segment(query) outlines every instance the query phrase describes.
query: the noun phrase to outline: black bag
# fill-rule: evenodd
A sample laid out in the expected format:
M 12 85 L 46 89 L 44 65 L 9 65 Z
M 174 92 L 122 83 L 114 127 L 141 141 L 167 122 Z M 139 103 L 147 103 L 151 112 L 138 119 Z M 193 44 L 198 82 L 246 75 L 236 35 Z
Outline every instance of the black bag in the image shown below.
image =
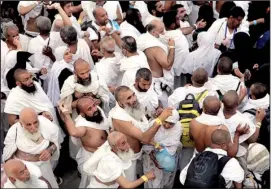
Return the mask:
M 266 114 L 264 119 L 263 119 L 261 128 L 260 129 L 259 136 L 257 142 L 265 146 L 268 150 L 270 153 L 270 106 L 265 110 Z M 255 116 L 256 116 L 256 109 L 250 109 L 243 112 L 244 113 L 249 113 Z
M 219 159 L 218 160 L 218 155 L 212 152 L 208 151 L 204 151 L 196 156 L 192 161 L 188 168 L 187 174 L 184 186 L 186 188 L 225 188 L 226 186 L 225 180 L 221 175 L 221 173 L 223 169 L 226 164 L 231 158 L 227 156 L 224 156 Z
M 223 95 L 220 90 L 216 90 L 216 92 L 217 92 L 219 96 L 219 100 L 222 100 L 223 99 Z M 241 83 L 240 80 L 235 91 L 237 92 L 240 86 Z

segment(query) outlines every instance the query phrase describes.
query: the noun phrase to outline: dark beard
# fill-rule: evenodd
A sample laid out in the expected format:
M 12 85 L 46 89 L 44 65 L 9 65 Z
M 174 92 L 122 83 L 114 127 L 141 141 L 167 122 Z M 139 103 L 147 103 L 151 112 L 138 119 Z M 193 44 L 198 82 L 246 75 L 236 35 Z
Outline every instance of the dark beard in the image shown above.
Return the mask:
M 36 91 L 37 90 L 35 85 L 33 84 L 34 85 L 29 87 L 23 84 L 21 85 L 21 89 L 22 89 L 28 93 L 30 93 L 34 94 Z
M 147 89 L 143 89 L 138 85 L 137 85 L 139 92 L 147 92 L 149 90 Z
M 91 84 L 91 75 L 89 75 L 89 78 L 85 79 L 83 79 L 78 76 L 77 75 L 78 80 L 77 78 L 77 83 L 78 83 L 84 86 L 87 86 Z
M 164 12 L 156 11 L 156 17 L 159 17 L 160 18 L 164 16 Z
M 87 121 L 94 122 L 100 124 L 102 122 L 103 122 L 104 119 L 102 115 L 100 110 L 97 110 L 97 112 L 93 114 L 97 114 L 92 116 L 92 117 L 85 116 L 85 118 Z

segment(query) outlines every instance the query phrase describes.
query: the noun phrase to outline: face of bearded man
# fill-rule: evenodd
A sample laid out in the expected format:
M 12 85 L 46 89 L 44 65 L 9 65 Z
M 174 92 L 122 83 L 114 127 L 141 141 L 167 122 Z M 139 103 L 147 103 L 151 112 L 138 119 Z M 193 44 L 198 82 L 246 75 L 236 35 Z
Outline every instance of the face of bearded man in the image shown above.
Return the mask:
M 38 140 L 42 137 L 41 132 L 39 126 L 37 132 L 33 133 L 31 133 L 26 129 L 23 127 L 23 131 L 26 137 L 34 142 L 38 142 Z
M 30 93 L 34 94 L 36 91 L 37 90 L 35 85 L 34 84 L 30 86 L 24 85 L 26 84 L 21 83 L 21 89 L 22 89 L 28 93 Z
M 139 121 L 141 121 L 142 117 L 144 114 L 144 108 L 139 102 L 138 100 L 136 104 L 132 106 L 127 104 L 125 105 L 124 110 L 131 116 L 135 119 Z
M 127 161 L 131 160 L 133 158 L 134 152 L 130 147 L 128 151 L 126 151 L 118 150 L 117 152 L 117 156 L 121 159 L 126 162 Z
M 30 175 L 30 178 L 26 181 L 24 181 L 24 182 L 17 179 L 16 180 L 14 184 L 16 187 L 17 188 L 41 188 L 41 187 L 46 185 L 44 184 L 48 185 L 45 182 L 39 179 L 34 175 Z
M 91 76 L 89 73 L 89 77 L 84 79 L 80 78 L 77 74 L 77 83 L 78 83 L 84 86 L 87 86 L 91 84 Z
M 85 118 L 87 121 L 94 122 L 100 124 L 104 119 L 100 110 L 98 108 L 97 111 L 92 115 L 94 116 L 90 117 L 86 115 L 85 114 Z

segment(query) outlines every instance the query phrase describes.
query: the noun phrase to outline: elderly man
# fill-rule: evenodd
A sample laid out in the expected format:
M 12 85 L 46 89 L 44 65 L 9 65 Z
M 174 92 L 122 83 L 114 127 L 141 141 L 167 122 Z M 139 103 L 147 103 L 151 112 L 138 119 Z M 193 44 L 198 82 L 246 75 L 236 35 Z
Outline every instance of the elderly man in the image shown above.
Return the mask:
M 123 74 L 122 78 L 122 82 L 121 85 L 124 85 L 129 86 L 134 83 L 137 70 L 141 68 L 148 68 L 149 70 L 149 65 L 146 57 L 145 54 L 137 49 L 137 44 L 134 38 L 130 36 L 127 36 L 122 38 L 122 53 L 125 57 L 120 62 L 120 70 Z
M 27 50 L 28 48 L 29 39 L 24 35 L 20 34 L 19 33 L 19 28 L 12 22 L 6 22 L 8 23 L 3 23 L 3 36 L 4 36 L 6 40 L 5 41 L 7 45 L 8 49 L 13 50 Z
M 105 142 L 107 138 L 107 134 L 109 131 L 109 123 L 102 109 L 97 106 L 96 100 L 89 97 L 84 97 L 78 100 L 77 107 L 76 107 L 80 114 L 75 120 L 75 124 L 73 121 L 68 111 L 66 110 L 64 104 L 60 105 L 61 115 L 62 116 L 68 131 L 68 132 L 72 137 L 72 141 L 80 148 L 77 154 L 76 158 L 78 166 L 82 176 L 79 188 L 86 188 L 90 182 L 90 177 L 87 176 L 83 170 L 83 165 L 92 155 L 97 149 L 99 147 Z
M 61 101 L 65 101 L 65 104 L 69 111 L 70 111 L 75 107 L 76 107 L 77 100 L 83 96 L 91 96 L 95 98 L 99 99 L 102 104 L 103 109 L 107 114 L 109 111 L 109 91 L 107 87 L 107 86 L 102 78 L 98 78 L 96 72 L 94 71 L 90 71 L 90 67 L 89 63 L 82 59 L 78 59 L 74 64 L 74 75 L 69 76 L 65 81 L 61 90 L 60 99 Z
M 16 159 L 20 159 L 37 165 L 40 169 L 44 178 L 48 180 L 52 188 L 58 188 L 58 185 L 54 177 L 50 160 L 57 161 L 59 157 L 59 151 L 60 147 L 59 140 L 59 128 L 54 124 L 47 119 L 42 116 L 38 116 L 34 109 L 30 108 L 24 108 L 20 113 L 20 121 L 16 123 L 10 128 L 4 141 L 5 147 L 3 151 L 3 157 L 4 161 L 15 158 Z
M 160 113 L 162 107 L 160 106 L 157 94 L 155 92 L 152 87 L 152 75 L 150 70 L 146 68 L 140 68 L 136 73 L 135 79 L 135 83 L 129 87 L 135 92 L 140 104 L 144 106 L 146 113 L 149 117 L 157 117 L 161 112 Z
M 113 131 L 115 132 L 110 133 L 108 137 L 108 141 L 103 144 L 84 165 L 84 171 L 92 176 L 90 184 L 87 188 L 118 188 L 119 186 L 123 188 L 135 188 L 144 183 L 155 178 L 154 172 L 149 172 L 137 179 L 130 181 L 127 176 L 124 172 L 131 166 L 131 159 L 134 153 L 129 144 L 126 136 L 122 133 Z
M 129 87 L 125 86 L 121 86 L 116 89 L 115 94 L 115 98 L 117 102 L 116 106 L 110 111 L 109 116 L 109 121 L 112 121 L 111 125 L 114 130 L 124 133 L 128 137 L 129 144 L 135 153 L 132 159 L 132 166 L 125 171 L 126 176 L 128 180 L 132 181 L 136 179 L 136 168 L 137 160 L 141 158 L 142 150 L 142 143 L 149 144 L 160 127 L 163 121 L 167 119 L 172 113 L 171 108 L 165 109 L 158 117 L 153 125 L 149 125 L 147 118 L 145 117 L 144 110 L 141 104 L 139 103 L 135 94 Z
M 165 28 L 163 23 L 157 20 L 153 20 L 147 27 L 147 33 L 141 35 L 137 40 L 138 48 L 145 53 L 151 70 L 154 78 L 154 87 L 157 94 L 164 107 L 167 107 L 167 98 L 169 93 L 173 90 L 174 81 L 174 77 L 173 72 L 171 69 L 173 65 L 174 61 L 175 49 L 175 44 L 173 39 L 169 39 L 168 43 L 168 47 L 163 43 L 159 39 L 164 33 Z
M 54 107 L 46 94 L 41 87 L 40 84 L 34 81 L 31 73 L 26 70 L 21 69 L 17 69 L 14 74 L 16 82 L 17 87 L 13 88 L 10 92 L 6 102 L 4 112 L 8 114 L 9 125 L 12 125 L 19 121 L 18 116 L 20 112 L 23 108 L 29 107 L 34 108 L 37 113 L 46 117 L 58 125 L 58 121 L 56 115 Z
M 66 26 L 60 30 L 60 36 L 63 41 L 70 50 L 71 53 L 73 53 L 73 59 L 76 60 L 79 58 L 81 58 L 88 62 L 90 65 L 92 70 L 94 67 L 94 63 L 90 53 L 90 49 L 88 45 L 85 40 L 77 37 L 77 33 L 75 28 L 72 26 Z M 64 48 L 61 46 L 62 47 L 58 47 L 55 51 L 55 56 L 58 57 L 63 57 L 64 53 L 64 52 L 59 49 Z
M 115 40 L 110 37 L 106 36 L 101 40 L 100 45 L 100 50 L 103 55 L 103 58 L 95 65 L 96 71 L 99 77 L 104 79 L 109 89 L 113 89 L 118 86 L 120 85 L 119 79 L 120 71 L 120 62 L 122 58 L 123 58 L 121 54 L 117 52 L 115 52 Z M 110 91 L 113 92 L 113 90 Z
M 12 159 L 12 160 L 7 161 L 4 165 L 4 171 L 7 177 L 7 182 L 4 183 L 4 187 L 2 188 L 51 188 L 51 186 L 46 179 L 43 178 L 40 169 L 35 165 L 31 163 L 25 161 L 23 162 L 19 160 Z
M 45 10 L 44 6 L 48 4 L 50 2 L 48 1 L 20 1 L 18 5 L 18 11 L 22 18 L 23 23 L 24 27 L 25 34 L 31 38 L 36 37 L 39 33 L 38 29 L 35 24 L 36 19 L 40 16 L 48 16 L 48 12 Z

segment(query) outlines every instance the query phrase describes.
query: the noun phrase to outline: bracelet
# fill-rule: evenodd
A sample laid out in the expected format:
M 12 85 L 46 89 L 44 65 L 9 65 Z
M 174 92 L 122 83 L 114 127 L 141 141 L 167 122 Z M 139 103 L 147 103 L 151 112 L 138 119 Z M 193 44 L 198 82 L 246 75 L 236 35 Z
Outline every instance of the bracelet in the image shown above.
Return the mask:
M 253 20 L 253 25 L 256 26 L 257 25 L 257 21 L 255 20 Z
M 256 125 L 256 127 L 260 129 L 261 125 L 262 125 L 261 122 L 257 122 Z
M 155 122 L 160 125 L 162 124 L 162 121 L 158 118 L 157 119 L 156 117 Z
M 144 182 L 148 182 L 148 178 L 144 175 L 140 177 L 142 178 Z
M 160 144 L 158 143 L 155 144 L 155 149 L 158 149 L 160 146 Z
M 175 49 L 175 46 L 168 46 L 169 49 Z

